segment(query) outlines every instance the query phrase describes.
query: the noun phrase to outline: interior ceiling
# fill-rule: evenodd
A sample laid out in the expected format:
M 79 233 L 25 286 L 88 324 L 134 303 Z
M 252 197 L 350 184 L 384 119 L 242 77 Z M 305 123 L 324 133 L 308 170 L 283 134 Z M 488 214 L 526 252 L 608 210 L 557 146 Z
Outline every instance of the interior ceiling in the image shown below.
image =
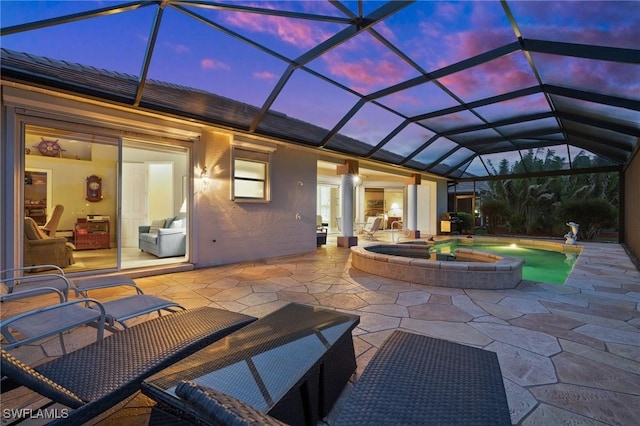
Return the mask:
M 419 171 L 455 180 L 551 170 L 613 170 L 627 163 L 639 142 L 640 124 L 640 2 L 597 1 L 481 1 L 477 2 L 411 1 L 160 1 L 117 2 L 2 2 L 2 79 L 24 81 L 127 104 L 141 109 L 167 112 L 227 127 L 400 167 L 410 173 Z

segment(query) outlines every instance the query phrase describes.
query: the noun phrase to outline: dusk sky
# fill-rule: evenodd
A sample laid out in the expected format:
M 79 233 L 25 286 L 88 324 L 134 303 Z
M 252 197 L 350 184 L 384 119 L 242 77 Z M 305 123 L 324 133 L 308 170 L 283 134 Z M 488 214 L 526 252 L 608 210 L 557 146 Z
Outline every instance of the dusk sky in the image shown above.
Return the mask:
M 372 28 L 377 34 L 398 48 L 406 58 L 399 56 L 366 30 L 295 70 L 271 109 L 331 130 L 358 101 L 360 95 L 368 95 L 426 73 L 432 73 L 469 58 L 518 41 L 500 1 L 461 2 L 420 1 L 403 8 Z M 168 6 L 165 10 L 147 77 L 199 89 L 261 107 L 291 61 L 348 27 L 339 21 L 349 18 L 343 11 L 326 1 L 219 1 L 228 4 L 290 11 L 335 18 L 333 22 L 185 6 L 183 11 Z M 413 117 L 525 88 L 540 84 L 525 54 L 518 50 L 488 62 L 443 76 L 435 82 L 429 82 L 377 99 L 380 105 L 368 103 L 338 132 L 374 146 L 408 117 Z M 2 48 L 139 76 L 156 7 L 152 6 L 1 36 Z M 640 2 L 509 1 L 508 5 L 523 38 L 640 50 Z M 590 91 L 636 100 L 640 99 L 640 66 L 533 52 L 531 58 L 543 83 Z M 125 3 L 112 1 L 1 1 L 1 25 L 4 30 L 12 26 Z M 407 156 L 436 133 L 483 123 L 473 112 L 465 112 L 419 121 L 422 125 L 410 124 L 385 146 L 387 150 Z M 543 94 L 532 95 L 478 108 L 474 112 L 489 121 L 508 118 L 525 111 L 529 113 L 550 111 L 550 104 Z M 443 137 L 436 144 L 413 159 L 428 164 L 458 144 Z M 614 114 L 621 123 L 639 123 L 639 112 L 617 108 L 605 112 Z M 362 3 L 365 16 L 385 4 L 377 0 Z M 189 16 L 190 11 L 221 27 L 214 28 Z M 347 1 L 342 3 L 357 15 L 359 2 Z M 457 154 L 461 161 L 473 153 L 464 147 Z M 588 103 L 583 108 L 602 114 L 598 105 Z M 494 130 L 487 129 L 485 137 L 499 136 Z M 314 72 L 327 77 L 339 87 L 316 76 Z M 253 47 L 248 41 L 258 43 L 269 52 Z M 549 121 L 537 123 L 542 127 L 549 126 Z M 455 164 L 458 159 L 450 158 L 448 164 Z M 441 90 L 444 85 L 453 96 Z

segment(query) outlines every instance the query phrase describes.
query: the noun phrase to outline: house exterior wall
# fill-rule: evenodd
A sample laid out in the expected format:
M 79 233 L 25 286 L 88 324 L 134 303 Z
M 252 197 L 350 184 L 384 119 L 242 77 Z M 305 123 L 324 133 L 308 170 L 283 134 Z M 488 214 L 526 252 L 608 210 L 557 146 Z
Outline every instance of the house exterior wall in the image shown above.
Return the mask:
M 624 215 L 625 219 L 624 234 L 624 241 L 629 249 L 636 259 L 640 259 L 640 223 L 637 218 L 640 218 L 640 155 L 637 150 L 634 156 L 624 172 L 624 192 L 625 196 Z
M 194 236 L 198 251 L 198 257 L 195 261 L 197 268 L 202 267 L 316 251 L 316 189 L 317 185 L 316 166 L 317 156 L 280 145 L 271 156 L 271 201 L 266 203 L 238 202 L 231 200 L 231 139 L 229 135 L 215 132 L 204 132 L 198 150 L 196 165 L 206 165 L 211 177 L 208 190 L 202 190 L 201 185 L 194 185 L 196 207 L 194 213 L 198 226 Z M 300 221 L 295 217 L 299 213 Z
M 232 133 L 196 124 L 187 124 L 168 117 L 151 117 L 85 101 L 78 98 L 59 97 L 55 95 L 9 87 L 2 85 L 2 148 L 0 156 L 3 165 L 0 184 L 3 189 L 0 235 L 3 242 L 0 251 L 0 262 L 3 267 L 13 267 L 19 260 L 18 252 L 12 249 L 22 238 L 17 224 L 24 214 L 16 199 L 20 186 L 15 176 L 20 167 L 22 153 L 17 152 L 19 137 L 16 131 L 18 118 L 14 112 L 19 109 L 40 116 L 63 117 L 67 122 L 113 129 L 125 137 L 130 134 L 127 128 L 139 135 L 147 134 L 156 138 L 192 139 L 194 175 L 191 220 L 191 260 L 197 268 L 316 251 L 315 225 L 316 219 L 317 156 L 313 152 L 298 150 L 291 146 L 278 145 L 271 159 L 271 201 L 267 203 L 242 203 L 232 201 L 230 194 Z M 207 188 L 203 190 L 197 171 L 206 164 L 211 179 Z M 112 216 L 115 223 L 116 212 L 99 212 Z

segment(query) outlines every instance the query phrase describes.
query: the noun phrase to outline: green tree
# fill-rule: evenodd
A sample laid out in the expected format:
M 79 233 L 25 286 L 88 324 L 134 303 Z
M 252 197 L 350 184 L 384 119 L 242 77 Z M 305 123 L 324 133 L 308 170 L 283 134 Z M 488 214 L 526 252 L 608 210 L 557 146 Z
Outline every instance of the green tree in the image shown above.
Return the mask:
M 609 227 L 615 224 L 617 219 L 618 211 L 615 207 L 611 206 L 607 200 L 601 199 L 588 199 L 572 200 L 565 203 L 561 206 L 560 211 L 561 217 L 570 218 L 566 221 L 572 221 L 580 225 L 578 234 L 578 238 L 584 240 L 594 240 L 604 228 Z
M 500 225 L 506 225 L 513 233 L 562 235 L 566 230 L 566 222 L 573 219 L 565 218 L 566 212 L 561 208 L 571 201 L 587 199 L 603 199 L 611 206 L 617 206 L 619 197 L 619 173 L 580 174 L 559 176 L 544 176 L 543 172 L 567 169 L 569 166 L 567 158 L 556 154 L 553 149 L 538 148 L 520 152 L 520 159 L 511 163 L 506 159 L 502 159 L 497 168 L 488 160 L 486 164 L 491 174 L 506 175 L 520 173 L 540 173 L 540 176 L 527 178 L 494 180 L 488 182 L 488 191 L 482 195 L 483 204 L 489 203 L 489 210 L 493 209 L 494 218 L 501 220 Z M 590 156 L 584 151 L 580 151 L 572 160 L 571 166 L 576 169 L 608 165 L 606 160 Z M 496 216 L 496 202 L 507 207 Z M 489 231 L 494 230 L 498 224 L 489 222 Z

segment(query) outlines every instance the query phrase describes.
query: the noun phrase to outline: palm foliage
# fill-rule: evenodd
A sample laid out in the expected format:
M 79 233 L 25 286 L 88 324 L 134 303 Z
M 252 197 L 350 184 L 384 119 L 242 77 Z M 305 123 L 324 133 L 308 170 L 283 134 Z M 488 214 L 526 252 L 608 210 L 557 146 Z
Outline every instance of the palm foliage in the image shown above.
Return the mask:
M 521 153 L 520 160 L 510 163 L 504 158 L 496 168 L 489 162 L 490 171 L 495 174 L 507 174 L 534 173 L 536 177 L 488 181 L 488 191 L 482 195 L 481 210 L 484 216 L 488 218 L 489 232 L 493 232 L 497 229 L 505 229 L 514 234 L 539 235 L 562 235 L 566 230 L 566 222 L 578 218 L 566 216 L 575 210 L 575 206 L 584 200 L 603 200 L 589 208 L 598 209 L 598 225 L 589 226 L 590 232 L 585 231 L 582 238 L 595 238 L 596 230 L 606 226 L 615 225 L 616 210 L 618 203 L 619 173 L 578 174 L 559 176 L 544 176 L 543 172 L 568 169 L 569 165 L 567 159 L 556 154 L 554 150 L 539 148 Z M 591 157 L 583 151 L 574 157 L 571 165 L 573 169 L 600 166 L 602 162 L 596 157 Z M 570 203 L 573 209 L 566 208 Z

